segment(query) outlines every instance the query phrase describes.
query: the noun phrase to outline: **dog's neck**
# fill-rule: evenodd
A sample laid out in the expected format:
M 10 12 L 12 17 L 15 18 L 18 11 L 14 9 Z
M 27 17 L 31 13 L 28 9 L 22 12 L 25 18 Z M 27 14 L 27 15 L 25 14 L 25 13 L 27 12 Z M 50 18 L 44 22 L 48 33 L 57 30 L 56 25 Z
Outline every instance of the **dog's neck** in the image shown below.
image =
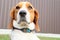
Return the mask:
M 31 30 L 28 28 L 24 28 L 20 29 L 13 26 L 13 30 L 19 30 L 25 33 L 29 33 L 34 31 L 35 30 Z

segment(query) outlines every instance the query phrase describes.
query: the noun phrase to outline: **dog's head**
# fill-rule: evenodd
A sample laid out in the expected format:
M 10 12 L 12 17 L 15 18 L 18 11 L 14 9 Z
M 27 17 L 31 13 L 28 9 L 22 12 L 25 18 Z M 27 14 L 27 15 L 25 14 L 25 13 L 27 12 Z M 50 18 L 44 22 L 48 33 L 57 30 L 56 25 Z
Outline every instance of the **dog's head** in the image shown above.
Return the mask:
M 18 3 L 14 8 L 13 7 L 10 13 L 11 21 L 13 23 L 11 23 L 13 27 L 15 25 L 16 26 L 23 23 L 25 22 L 26 24 L 31 25 L 27 28 L 31 28 L 30 29 L 32 28 L 33 30 L 35 28 L 37 31 L 40 31 L 38 24 L 38 20 L 39 16 L 38 18 L 38 13 L 36 9 L 30 4 L 32 3 L 26 2 L 22 2 Z M 16 24 L 17 24 L 18 25 L 16 25 Z M 11 26 L 11 25 L 10 24 L 10 26 Z M 30 27 L 30 26 L 31 26 L 32 27 Z M 34 26 L 35 26 L 36 27 L 34 27 Z

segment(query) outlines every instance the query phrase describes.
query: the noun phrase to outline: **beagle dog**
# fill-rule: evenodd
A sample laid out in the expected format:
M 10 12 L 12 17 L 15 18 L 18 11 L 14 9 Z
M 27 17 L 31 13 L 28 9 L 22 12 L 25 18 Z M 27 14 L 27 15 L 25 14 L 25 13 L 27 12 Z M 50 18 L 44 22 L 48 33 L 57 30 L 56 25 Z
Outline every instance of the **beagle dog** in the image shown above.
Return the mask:
M 36 9 L 30 4 L 32 3 L 26 2 L 20 2 L 14 7 L 13 7 L 10 13 L 10 15 L 11 19 L 9 24 L 9 28 L 12 29 L 11 38 L 11 40 L 40 40 L 34 33 L 35 28 L 37 30 L 35 31 L 40 31 L 38 24 L 38 20 L 39 16 L 38 18 L 38 13 Z

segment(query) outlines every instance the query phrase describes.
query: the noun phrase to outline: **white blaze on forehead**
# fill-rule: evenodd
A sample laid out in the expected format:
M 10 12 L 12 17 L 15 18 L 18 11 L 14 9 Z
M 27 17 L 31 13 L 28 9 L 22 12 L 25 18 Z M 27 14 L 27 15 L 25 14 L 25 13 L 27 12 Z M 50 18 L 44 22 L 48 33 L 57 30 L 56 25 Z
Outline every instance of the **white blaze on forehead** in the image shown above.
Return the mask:
M 20 18 L 19 12 L 23 10 L 26 11 L 26 15 L 25 18 L 26 16 L 26 21 L 29 22 L 30 22 L 30 15 L 29 11 L 28 11 L 26 6 L 26 2 L 23 2 L 23 4 L 19 11 L 18 10 L 17 17 L 17 22 L 19 22 Z

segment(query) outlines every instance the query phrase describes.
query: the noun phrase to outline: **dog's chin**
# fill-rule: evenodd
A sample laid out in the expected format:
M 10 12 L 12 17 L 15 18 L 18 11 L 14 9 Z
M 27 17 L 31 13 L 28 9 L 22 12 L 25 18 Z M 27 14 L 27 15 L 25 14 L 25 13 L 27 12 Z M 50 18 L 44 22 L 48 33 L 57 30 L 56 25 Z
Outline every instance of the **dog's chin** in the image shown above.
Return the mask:
M 26 26 L 24 27 L 28 27 L 29 23 L 25 21 L 21 21 L 17 24 L 20 24 L 21 27 Z
M 20 26 L 28 26 L 28 23 L 26 22 L 20 22 Z

